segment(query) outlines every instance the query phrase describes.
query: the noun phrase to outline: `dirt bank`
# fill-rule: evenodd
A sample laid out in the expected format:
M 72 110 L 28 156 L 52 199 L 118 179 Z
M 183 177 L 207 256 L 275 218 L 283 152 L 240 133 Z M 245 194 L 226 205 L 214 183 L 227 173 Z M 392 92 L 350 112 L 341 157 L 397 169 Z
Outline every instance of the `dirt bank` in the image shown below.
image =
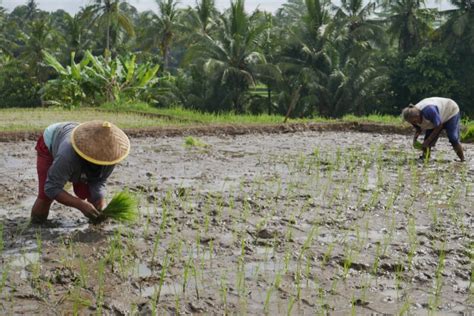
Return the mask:
M 269 134 L 290 133 L 308 131 L 339 131 L 341 132 L 348 131 L 374 133 L 393 134 L 399 134 L 404 135 L 412 133 L 412 128 L 405 126 L 391 125 L 371 123 L 345 122 L 339 123 L 304 123 L 282 124 L 227 124 L 205 125 L 191 125 L 184 127 L 160 127 L 152 128 L 130 129 L 124 130 L 132 137 L 161 137 L 165 136 L 170 137 L 175 136 L 194 135 L 198 136 L 209 135 L 229 135 L 231 136 L 247 134 Z M 17 132 L 0 132 L 0 142 L 35 140 L 39 136 L 40 132 L 19 131 Z

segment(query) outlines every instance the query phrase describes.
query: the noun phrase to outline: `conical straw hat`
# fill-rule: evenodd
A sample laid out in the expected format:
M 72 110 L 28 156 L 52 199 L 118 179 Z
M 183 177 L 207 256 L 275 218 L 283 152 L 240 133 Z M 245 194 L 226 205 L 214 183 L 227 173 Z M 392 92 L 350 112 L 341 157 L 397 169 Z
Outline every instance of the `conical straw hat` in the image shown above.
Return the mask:
M 71 142 L 74 149 L 77 154 L 89 162 L 99 165 L 114 165 L 126 158 L 130 150 L 130 142 L 126 134 L 119 128 L 113 124 L 106 121 L 95 120 L 83 123 L 74 128 L 71 137 Z

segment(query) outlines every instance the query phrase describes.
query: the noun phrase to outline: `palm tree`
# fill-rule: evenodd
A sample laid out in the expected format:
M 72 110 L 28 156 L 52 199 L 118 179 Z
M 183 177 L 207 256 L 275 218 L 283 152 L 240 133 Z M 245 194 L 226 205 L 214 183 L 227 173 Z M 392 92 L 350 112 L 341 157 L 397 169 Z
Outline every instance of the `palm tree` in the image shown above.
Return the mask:
M 201 0 L 197 3 L 195 8 L 188 8 L 186 14 L 184 23 L 187 31 L 192 34 L 192 33 L 197 32 L 205 34 L 209 34 L 213 26 L 215 26 L 215 22 L 214 20 L 217 15 L 217 11 L 216 9 L 214 0 Z
M 34 19 L 36 15 L 39 11 L 37 2 L 34 0 L 28 0 L 26 5 L 26 9 L 27 9 L 25 18 L 28 20 Z
M 0 54 L 4 54 L 11 55 L 10 49 L 11 47 L 11 43 L 6 35 L 7 33 L 8 35 L 7 29 L 7 25 L 6 12 L 5 8 L 1 7 L 0 8 Z M 2 58 L 4 57 L 3 55 Z
M 389 23 L 388 33 L 392 35 L 392 39 L 396 39 L 398 42 L 398 48 L 402 54 L 407 55 L 415 52 L 422 47 L 427 41 L 428 35 L 432 28 L 432 23 L 434 22 L 435 12 L 434 10 L 422 8 L 425 4 L 425 0 L 389 0 L 384 5 L 387 9 L 388 16 L 385 20 Z
M 286 28 L 286 34 L 283 40 L 284 44 L 278 64 L 284 75 L 285 81 L 279 97 L 283 103 L 282 107 L 289 107 L 294 106 L 295 113 L 309 115 L 313 113 L 317 105 L 320 114 L 330 115 L 330 102 L 327 98 L 327 94 L 321 93 L 328 82 L 332 67 L 330 37 L 331 28 L 327 26 L 330 20 L 327 1 L 311 0 L 305 0 L 303 11 L 300 2 L 296 1 L 279 13 L 288 16 L 293 23 Z M 299 10 L 294 10 L 295 6 Z
M 92 40 L 92 37 L 90 33 L 90 29 L 88 27 L 87 18 L 82 12 L 78 12 L 73 17 L 69 16 L 65 19 L 65 34 L 66 46 L 68 53 L 68 58 L 74 51 L 78 59 L 82 58 L 83 54 L 89 47 Z
M 86 9 L 93 15 L 95 21 L 97 21 L 99 26 L 105 26 L 106 34 L 106 54 L 110 53 L 111 32 L 112 28 L 121 27 L 128 35 L 133 36 L 134 32 L 133 24 L 129 17 L 125 14 L 121 8 L 120 4 L 125 2 L 125 0 L 94 0 L 94 3 Z
M 232 2 L 229 11 L 218 19 L 221 25 L 215 34 L 210 35 L 203 33 L 199 35 L 199 40 L 189 49 L 184 63 L 197 59 L 201 60 L 205 65 L 204 69 L 212 76 L 211 80 L 216 83 L 216 88 L 225 91 L 224 98 L 220 103 L 224 106 L 229 103 L 234 110 L 240 113 L 244 112 L 245 94 L 250 85 L 254 85 L 258 78 L 259 74 L 276 70 L 271 65 L 267 64 L 264 55 L 259 51 L 263 32 L 268 28 L 268 24 L 259 19 L 260 12 L 249 15 L 244 10 L 244 0 L 237 0 Z
M 161 58 L 162 66 L 162 70 L 168 69 L 170 50 L 178 34 L 181 27 L 180 21 L 181 13 L 177 8 L 177 4 L 176 0 L 156 0 L 158 7 L 158 12 L 147 11 L 140 14 L 137 21 L 138 25 L 139 34 L 137 38 L 138 46 L 141 50 L 148 52 L 158 52 Z
M 176 0 L 155 0 L 158 5 L 158 14 L 154 16 L 154 23 L 156 28 L 153 31 L 157 33 L 158 37 L 158 43 L 163 61 L 163 70 L 168 68 L 169 56 L 169 51 L 173 41 L 176 36 L 177 29 L 179 26 L 179 12 L 176 7 L 178 3 Z
M 443 38 L 448 47 L 458 47 L 462 46 L 472 53 L 474 52 L 474 4 L 472 0 L 451 0 L 451 4 L 456 8 L 442 12 L 442 14 L 448 18 L 447 22 L 440 28 Z
M 57 47 L 58 39 L 58 34 L 52 27 L 49 18 L 43 18 L 32 21 L 29 28 L 30 32 L 26 33 L 22 33 L 22 39 L 24 44 L 21 48 L 22 51 L 20 57 L 21 58 L 26 61 L 32 75 L 36 77 L 41 82 L 47 81 L 48 73 L 42 70 L 43 68 L 42 64 L 43 58 L 42 52 L 44 49 L 53 50 Z
M 383 47 L 385 43 L 385 33 L 382 27 L 381 21 L 372 19 L 376 6 L 372 1 L 365 4 L 362 0 L 342 0 L 340 6 L 332 6 L 335 13 L 334 19 L 330 26 L 337 29 L 335 42 L 340 45 L 337 50 L 344 56 L 376 47 Z

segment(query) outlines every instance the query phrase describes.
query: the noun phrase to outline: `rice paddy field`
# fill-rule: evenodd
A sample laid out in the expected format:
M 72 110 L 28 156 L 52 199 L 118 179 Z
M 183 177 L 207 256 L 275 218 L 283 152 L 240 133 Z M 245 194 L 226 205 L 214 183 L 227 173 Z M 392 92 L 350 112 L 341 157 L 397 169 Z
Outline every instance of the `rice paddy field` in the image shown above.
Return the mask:
M 36 195 L 36 179 L 34 141 L 0 144 L 0 314 L 62 314 L 163 315 L 169 314 L 376 315 L 384 314 L 423 315 L 473 315 L 474 305 L 474 144 L 465 144 L 467 163 L 459 163 L 445 138 L 440 139 L 430 162 L 417 160 L 419 152 L 411 148 L 411 136 L 346 132 L 298 132 L 281 134 L 222 135 L 195 137 L 132 138 L 132 151 L 126 161 L 117 167 L 109 180 L 109 196 L 126 189 L 137 196 L 139 217 L 135 223 L 123 224 L 110 220 L 94 226 L 78 211 L 54 203 L 47 225 L 37 226 L 29 224 L 29 212 Z

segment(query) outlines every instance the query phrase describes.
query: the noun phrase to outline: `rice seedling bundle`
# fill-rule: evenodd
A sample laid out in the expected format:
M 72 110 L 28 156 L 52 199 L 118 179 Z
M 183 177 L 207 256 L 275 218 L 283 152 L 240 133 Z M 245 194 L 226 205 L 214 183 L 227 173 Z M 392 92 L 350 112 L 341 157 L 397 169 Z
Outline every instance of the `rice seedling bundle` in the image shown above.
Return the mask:
M 185 138 L 185 147 L 200 147 L 202 148 L 209 147 L 209 145 L 201 140 L 197 138 L 191 137 L 193 136 L 189 136 Z
M 123 191 L 114 195 L 114 196 L 110 202 L 104 210 L 102 210 L 102 216 L 114 219 L 118 221 L 125 222 L 131 222 L 135 221 L 138 217 L 138 204 L 136 198 L 132 194 L 127 191 Z
M 413 145 L 413 146 L 415 149 L 422 150 L 422 143 L 418 141 L 416 141 Z

